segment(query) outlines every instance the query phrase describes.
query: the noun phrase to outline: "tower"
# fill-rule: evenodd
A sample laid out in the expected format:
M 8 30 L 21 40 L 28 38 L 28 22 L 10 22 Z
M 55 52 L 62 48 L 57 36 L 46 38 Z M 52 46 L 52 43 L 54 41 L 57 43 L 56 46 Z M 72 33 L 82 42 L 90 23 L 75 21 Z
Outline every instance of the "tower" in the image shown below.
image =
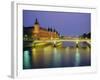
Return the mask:
M 39 33 L 39 30 L 40 28 L 38 20 L 36 18 L 34 25 L 34 32 L 35 34 Z

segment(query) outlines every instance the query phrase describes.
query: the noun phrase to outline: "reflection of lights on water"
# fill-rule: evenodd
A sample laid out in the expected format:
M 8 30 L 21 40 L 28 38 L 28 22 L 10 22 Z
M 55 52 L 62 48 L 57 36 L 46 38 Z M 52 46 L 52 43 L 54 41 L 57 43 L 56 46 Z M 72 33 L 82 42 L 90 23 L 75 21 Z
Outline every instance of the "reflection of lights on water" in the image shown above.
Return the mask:
M 75 60 L 75 66 L 78 66 L 80 63 L 80 55 L 79 50 L 80 49 L 76 48 Z
M 50 46 L 45 47 L 43 50 L 43 55 L 44 53 L 43 57 L 44 56 L 43 60 L 44 58 L 44 62 L 45 66 L 49 66 L 50 64 L 51 59 L 52 61 L 52 47 Z
M 32 50 L 32 53 L 36 54 L 34 53 L 36 53 L 36 49 L 34 47 Z
M 32 60 L 35 61 L 36 59 L 36 53 L 37 55 L 36 50 L 36 48 L 33 48 L 32 51 Z
M 89 53 L 90 49 L 88 46 L 86 49 Z
M 69 52 L 69 47 L 66 47 L 65 50 L 68 55 Z
M 31 67 L 30 58 L 29 51 L 24 51 L 24 68 L 30 68 Z
M 49 47 L 45 47 L 44 50 L 43 48 L 44 52 L 48 53 L 52 51 L 52 47 L 51 46 L 47 46 Z
M 30 50 L 28 51 L 26 51 L 28 50 L 24 51 L 24 56 L 23 54 L 24 58 L 24 61 L 23 59 L 24 63 L 24 68 L 31 68 L 31 66 L 32 66 L 36 67 L 40 65 L 40 61 L 41 63 L 44 67 L 58 67 L 63 66 L 67 67 L 67 65 L 70 66 L 68 65 L 81 66 L 79 65 L 83 63 L 80 62 L 87 59 L 85 58 L 89 58 L 87 57 L 91 55 L 88 55 L 90 51 L 90 48 L 89 47 L 85 48 L 68 47 L 64 48 L 66 47 L 62 47 L 58 48 L 58 47 L 47 46 L 43 48 L 41 48 L 33 47 L 30 52 Z M 71 62 L 72 60 L 73 62 Z M 72 63 L 74 62 L 74 64 Z M 30 54 L 31 53 L 33 54 Z M 30 61 L 31 60 L 33 61 Z
M 57 52 L 57 48 L 54 48 L 54 54 L 58 53 Z
M 37 53 L 36 52 L 36 48 L 33 48 L 32 51 L 32 59 L 35 64 L 36 62 L 37 58 L 36 60 Z
M 61 63 L 61 53 L 59 53 L 57 52 L 57 48 L 54 48 L 54 57 L 53 55 L 54 59 L 53 57 L 54 66 L 59 66 Z
M 32 60 L 35 61 L 36 59 L 36 48 L 33 48 L 32 51 Z

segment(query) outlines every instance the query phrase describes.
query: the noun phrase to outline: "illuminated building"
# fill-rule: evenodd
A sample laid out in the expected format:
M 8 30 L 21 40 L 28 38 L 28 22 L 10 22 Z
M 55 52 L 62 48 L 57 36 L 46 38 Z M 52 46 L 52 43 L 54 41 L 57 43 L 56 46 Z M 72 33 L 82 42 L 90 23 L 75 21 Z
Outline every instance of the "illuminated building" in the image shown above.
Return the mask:
M 41 27 L 37 19 L 36 20 L 34 24 L 32 34 L 33 38 L 42 39 L 55 39 L 59 38 L 59 36 L 58 32 L 54 29 L 55 30 L 48 28 L 48 29 Z

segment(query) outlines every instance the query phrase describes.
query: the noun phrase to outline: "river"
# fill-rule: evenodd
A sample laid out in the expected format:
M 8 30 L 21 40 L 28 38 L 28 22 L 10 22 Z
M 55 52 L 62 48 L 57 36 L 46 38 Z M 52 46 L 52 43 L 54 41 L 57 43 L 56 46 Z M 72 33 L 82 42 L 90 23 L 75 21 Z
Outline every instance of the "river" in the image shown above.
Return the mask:
M 41 48 L 37 47 L 33 47 L 29 48 L 23 50 L 23 69 L 33 69 L 46 68 L 50 68 L 65 67 L 76 67 L 81 66 L 79 67 L 86 66 L 91 66 L 91 51 L 90 47 L 86 46 L 88 47 L 75 47 L 69 46 L 57 47 L 53 47 L 49 45 L 50 46 L 46 46 Z M 67 43 L 66 45 L 68 45 Z

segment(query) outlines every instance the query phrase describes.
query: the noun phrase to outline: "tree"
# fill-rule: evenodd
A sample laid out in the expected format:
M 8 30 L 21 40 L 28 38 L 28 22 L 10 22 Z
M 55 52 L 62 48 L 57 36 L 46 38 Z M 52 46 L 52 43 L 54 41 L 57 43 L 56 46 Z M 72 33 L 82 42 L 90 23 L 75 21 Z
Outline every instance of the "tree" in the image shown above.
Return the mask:
M 83 35 L 83 38 L 87 38 L 85 37 L 87 36 L 85 32 Z
M 87 34 L 87 38 L 91 38 L 91 33 L 90 32 Z

